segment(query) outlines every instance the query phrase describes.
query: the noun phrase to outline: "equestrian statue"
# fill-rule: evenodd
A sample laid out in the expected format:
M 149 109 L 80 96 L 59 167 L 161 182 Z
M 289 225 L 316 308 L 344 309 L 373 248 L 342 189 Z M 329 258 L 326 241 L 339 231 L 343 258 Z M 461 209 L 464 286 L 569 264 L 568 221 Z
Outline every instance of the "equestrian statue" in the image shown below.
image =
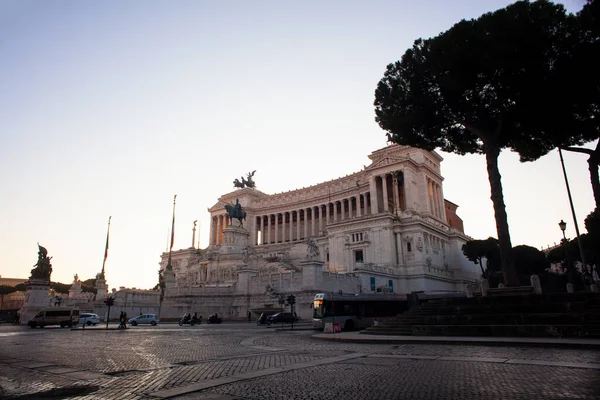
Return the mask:
M 239 204 L 239 200 L 237 198 L 236 201 L 235 205 L 226 204 L 224 207 L 228 213 L 228 218 L 231 225 L 233 218 L 238 219 L 239 223 L 240 221 L 240 226 L 243 227 L 243 223 L 242 221 L 246 219 L 246 213 L 242 208 L 241 204 Z
M 241 181 L 236 178 L 233 182 L 234 187 L 241 188 L 247 187 L 250 188 L 255 188 L 255 183 L 252 178 L 257 170 L 255 170 L 252 172 L 247 174 L 247 179 L 245 179 L 242 175 L 241 180 Z

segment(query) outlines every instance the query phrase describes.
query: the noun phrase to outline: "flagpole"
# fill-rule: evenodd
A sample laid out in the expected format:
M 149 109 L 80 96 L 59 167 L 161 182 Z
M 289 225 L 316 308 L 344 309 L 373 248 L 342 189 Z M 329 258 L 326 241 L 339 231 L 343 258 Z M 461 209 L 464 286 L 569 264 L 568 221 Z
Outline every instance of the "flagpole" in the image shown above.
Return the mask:
M 171 241 L 169 250 L 168 261 L 166 268 L 166 270 L 172 270 L 171 259 L 172 250 L 174 239 L 174 233 L 175 215 L 175 211 L 176 199 L 177 195 L 174 195 L 173 208 L 172 226 L 171 231 Z
M 104 279 L 105 276 L 105 265 L 107 257 L 109 245 L 109 240 L 110 222 L 112 217 L 110 215 L 109 217 L 108 224 L 106 241 L 104 258 L 102 268 L 101 274 Z

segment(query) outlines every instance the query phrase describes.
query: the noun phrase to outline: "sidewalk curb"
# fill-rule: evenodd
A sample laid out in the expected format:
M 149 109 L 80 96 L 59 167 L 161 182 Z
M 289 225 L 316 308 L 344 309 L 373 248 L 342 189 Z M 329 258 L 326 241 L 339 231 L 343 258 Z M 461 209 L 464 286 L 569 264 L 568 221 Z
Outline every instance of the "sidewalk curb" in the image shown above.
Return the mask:
M 503 346 L 518 347 L 522 346 L 531 347 L 552 347 L 571 348 L 600 349 L 600 339 L 564 338 L 530 338 L 508 337 L 459 337 L 411 336 L 369 335 L 354 332 L 348 333 L 325 334 L 321 333 L 310 336 L 316 340 L 356 343 L 383 344 L 443 344 L 497 346 Z

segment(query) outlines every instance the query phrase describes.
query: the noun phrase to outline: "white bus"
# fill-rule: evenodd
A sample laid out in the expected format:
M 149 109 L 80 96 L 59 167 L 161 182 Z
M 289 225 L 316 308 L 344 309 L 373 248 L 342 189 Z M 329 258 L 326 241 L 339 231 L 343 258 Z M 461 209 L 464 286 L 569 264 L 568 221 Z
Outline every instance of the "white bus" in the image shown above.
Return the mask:
M 326 323 L 337 323 L 343 331 L 349 331 L 358 329 L 361 330 L 373 325 L 375 320 L 380 318 L 391 317 L 401 314 L 408 309 L 407 296 L 398 294 L 359 294 L 353 295 L 326 293 L 319 293 L 315 295 L 313 303 L 313 328 L 317 330 L 323 330 Z

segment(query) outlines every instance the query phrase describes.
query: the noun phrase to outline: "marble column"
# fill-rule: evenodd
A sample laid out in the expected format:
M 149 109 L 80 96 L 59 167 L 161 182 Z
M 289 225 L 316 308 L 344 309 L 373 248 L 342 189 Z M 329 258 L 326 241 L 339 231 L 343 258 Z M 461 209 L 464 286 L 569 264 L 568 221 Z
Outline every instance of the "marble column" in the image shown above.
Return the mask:
M 275 229 L 274 238 L 274 243 L 278 243 L 279 237 L 279 214 L 277 213 L 275 213 L 274 217 L 274 225 Z
M 222 220 L 222 216 L 217 216 L 217 221 L 216 244 L 220 245 L 221 243 L 221 238 Z
M 394 206 L 394 212 L 398 214 L 400 213 L 400 201 L 399 194 L 398 181 L 397 174 L 393 174 L 393 186 Z
M 382 180 L 383 202 L 383 211 L 385 212 L 389 212 L 389 202 L 388 198 L 387 181 L 387 174 L 385 174 L 381 176 Z
M 287 229 L 286 218 L 286 212 L 282 212 L 282 216 L 281 233 L 281 242 L 284 243 L 286 238 Z
M 311 207 L 311 229 L 310 236 L 316 236 L 315 229 L 315 223 L 316 225 L 315 218 L 315 211 L 316 207 L 312 206 L 314 207 Z
M 310 209 L 306 208 L 303 210 L 304 214 L 304 237 L 307 238 L 309 237 L 308 230 L 308 210 Z
M 333 222 L 336 223 L 338 219 L 337 203 L 339 202 L 335 201 L 333 203 Z
M 265 241 L 265 237 L 264 220 L 264 216 L 260 216 L 260 224 L 261 240 L 259 244 L 262 245 L 264 245 Z
M 359 217 L 361 216 L 361 203 L 360 198 L 361 200 L 361 195 L 359 194 L 355 197 L 356 199 L 356 216 Z
M 378 202 L 377 191 L 377 186 L 376 177 L 374 176 L 369 179 L 370 190 L 371 210 L 371 214 L 378 214 L 379 212 Z

